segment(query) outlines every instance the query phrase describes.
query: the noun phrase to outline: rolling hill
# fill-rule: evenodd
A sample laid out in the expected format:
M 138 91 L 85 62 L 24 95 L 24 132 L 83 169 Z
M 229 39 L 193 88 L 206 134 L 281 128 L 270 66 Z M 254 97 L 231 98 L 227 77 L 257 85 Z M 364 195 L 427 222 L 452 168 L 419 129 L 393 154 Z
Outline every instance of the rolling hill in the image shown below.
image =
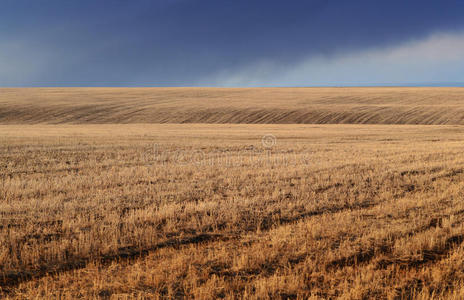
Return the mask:
M 0 88 L 0 124 L 37 124 L 164 123 L 230 123 L 253 124 L 447 124 L 451 125 L 464 124 L 464 88 L 426 88 L 375 87 L 371 88 Z

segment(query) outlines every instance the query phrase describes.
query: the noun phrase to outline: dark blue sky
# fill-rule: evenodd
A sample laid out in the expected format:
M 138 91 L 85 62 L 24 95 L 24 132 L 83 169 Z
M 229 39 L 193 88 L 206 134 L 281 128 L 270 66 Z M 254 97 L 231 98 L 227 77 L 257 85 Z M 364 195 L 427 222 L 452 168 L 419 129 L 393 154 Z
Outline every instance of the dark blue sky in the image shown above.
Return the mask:
M 0 0 L 0 86 L 274 86 L 413 84 L 458 84 L 464 81 L 464 39 L 464 1 L 391 0 L 387 1 L 359 0 L 254 1 L 188 0 L 129 1 L 65 0 Z

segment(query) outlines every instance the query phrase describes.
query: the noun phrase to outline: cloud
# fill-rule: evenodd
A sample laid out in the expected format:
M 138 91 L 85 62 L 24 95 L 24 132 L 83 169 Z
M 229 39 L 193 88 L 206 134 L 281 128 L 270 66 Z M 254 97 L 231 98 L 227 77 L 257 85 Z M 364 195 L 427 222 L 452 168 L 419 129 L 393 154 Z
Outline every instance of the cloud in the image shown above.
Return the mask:
M 311 56 L 291 65 L 281 65 L 272 61 L 260 61 L 233 73 L 223 71 L 216 74 L 214 85 L 221 86 L 307 86 L 330 85 L 369 85 L 388 84 L 447 83 L 464 82 L 464 31 L 455 33 L 437 33 L 420 40 L 414 40 L 394 46 L 366 49 L 349 53 L 338 53 L 328 56 Z M 212 80 L 208 78 L 204 82 Z
M 464 2 L 453 0 L 432 1 L 412 0 L 408 1 L 398 0 L 383 1 L 361 0 L 350 1 L 340 0 L 296 0 L 289 3 L 280 0 L 234 1 L 223 2 L 215 0 L 193 1 L 188 0 L 134 1 L 87 0 L 75 1 L 48 0 L 44 1 L 13 0 L 5 2 L 0 11 L 0 86 L 173 86 L 214 85 L 298 85 L 343 84 L 335 79 L 357 82 L 373 80 L 371 68 L 383 67 L 386 75 L 377 79 L 388 81 L 397 68 L 396 61 L 404 60 L 411 66 L 410 52 L 406 47 L 404 53 L 394 53 L 392 66 L 383 50 L 394 50 L 407 41 L 418 43 L 432 32 L 446 32 L 464 27 L 463 11 Z M 444 41 L 443 45 L 421 46 L 431 50 L 421 57 L 426 60 L 448 51 L 451 41 Z M 444 65 L 440 65 L 438 77 L 447 75 Z M 459 51 L 455 49 L 449 56 L 455 61 Z M 451 62 L 448 71 L 454 71 L 455 67 Z M 347 70 L 336 70 L 337 65 Z M 423 71 L 419 65 L 416 70 Z
M 23 50 L 28 49 L 33 49 L 32 45 L 28 44 L 27 41 L 14 40 L 10 40 L 7 42 L 0 42 L 0 83 L 7 85 L 11 83 L 15 83 L 19 81 L 28 81 L 36 77 L 46 66 L 43 59 L 37 59 L 37 51 L 35 57 L 26 51 Z

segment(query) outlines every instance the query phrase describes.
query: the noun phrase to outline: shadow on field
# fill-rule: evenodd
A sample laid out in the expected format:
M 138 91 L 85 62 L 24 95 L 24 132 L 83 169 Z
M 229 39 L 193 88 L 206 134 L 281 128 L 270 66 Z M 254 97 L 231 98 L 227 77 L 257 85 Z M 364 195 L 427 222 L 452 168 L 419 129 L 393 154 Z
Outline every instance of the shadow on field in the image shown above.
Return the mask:
M 220 241 L 225 241 L 231 238 L 217 234 L 199 234 L 191 237 L 169 239 L 169 240 L 159 243 L 152 247 L 145 249 L 138 249 L 132 246 L 119 248 L 115 254 L 100 256 L 102 257 L 91 259 L 78 259 L 68 263 L 64 263 L 56 265 L 42 266 L 37 270 L 32 271 L 14 272 L 3 274 L 0 278 L 0 291 L 9 292 L 8 288 L 12 288 L 20 284 L 20 283 L 40 278 L 62 272 L 70 271 L 85 268 L 88 263 L 93 262 L 99 262 L 100 264 L 107 265 L 113 262 L 123 260 L 127 260 L 145 257 L 151 252 L 164 248 L 170 247 L 175 248 L 186 245 L 193 244 L 198 244 L 203 242 Z

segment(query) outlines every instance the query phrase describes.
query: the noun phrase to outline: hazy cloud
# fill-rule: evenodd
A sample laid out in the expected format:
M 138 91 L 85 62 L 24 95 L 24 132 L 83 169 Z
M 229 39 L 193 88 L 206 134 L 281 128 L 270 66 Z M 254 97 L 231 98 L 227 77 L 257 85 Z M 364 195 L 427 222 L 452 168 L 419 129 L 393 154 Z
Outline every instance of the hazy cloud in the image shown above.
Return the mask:
M 464 32 L 457 33 L 440 33 L 431 35 L 425 39 L 406 42 L 398 45 L 381 48 L 372 48 L 350 53 L 338 53 L 328 56 L 312 56 L 291 65 L 282 65 L 269 61 L 258 62 L 234 73 L 220 72 L 209 78 L 203 80 L 208 83 L 212 78 L 216 78 L 215 85 L 224 86 L 272 86 L 276 85 L 287 86 L 348 85 L 365 85 L 388 84 L 448 83 L 452 84 L 457 82 L 464 83 Z

